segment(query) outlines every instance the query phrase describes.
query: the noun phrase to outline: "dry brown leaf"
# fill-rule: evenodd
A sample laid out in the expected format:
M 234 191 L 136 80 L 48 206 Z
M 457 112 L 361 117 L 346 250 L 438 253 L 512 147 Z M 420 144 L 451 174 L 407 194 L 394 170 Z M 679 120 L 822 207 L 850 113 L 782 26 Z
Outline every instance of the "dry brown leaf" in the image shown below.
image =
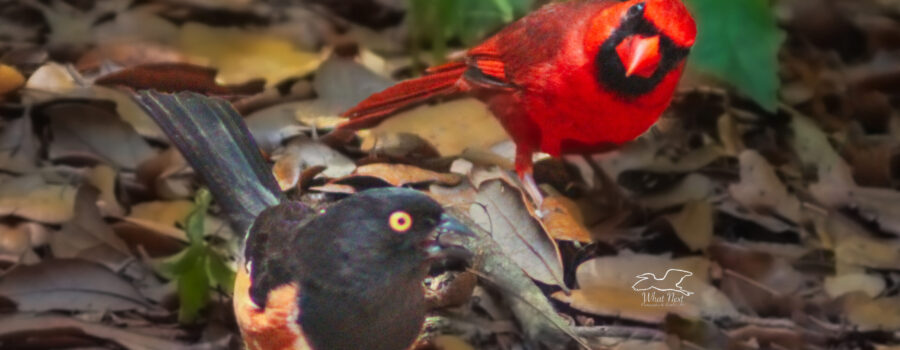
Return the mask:
M 445 335 L 439 335 L 433 339 L 432 343 L 439 349 L 444 350 L 474 350 L 475 348 L 471 345 L 467 343 L 464 339 L 457 336 Z
M 136 91 L 150 89 L 168 93 L 184 91 L 191 91 L 203 94 L 219 95 L 234 94 L 233 90 L 227 87 L 219 85 L 215 81 L 217 70 L 206 67 L 184 63 L 153 63 L 128 68 L 102 76 L 95 80 L 96 85 L 115 87 L 124 86 Z
M 182 52 L 197 59 L 203 60 L 206 65 L 217 68 L 219 72 L 216 81 L 224 85 L 242 84 L 254 79 L 265 79 L 268 86 L 272 86 L 288 78 L 302 76 L 314 71 L 321 62 L 320 54 L 301 51 L 289 40 L 262 32 L 255 33 L 245 28 L 212 27 L 195 23 L 188 23 L 183 25 L 179 35 L 178 45 Z
M 550 238 L 538 220 L 534 218 L 524 202 L 521 192 L 502 180 L 491 180 L 483 183 L 479 188 L 475 203 L 468 209 L 471 219 L 489 233 L 500 246 L 505 254 L 518 264 L 530 277 L 549 285 L 557 285 L 564 288 L 561 258 L 556 242 Z
M 119 168 L 133 170 L 143 161 L 153 156 L 155 152 L 140 136 L 132 126 L 123 121 L 107 109 L 84 103 L 58 103 L 44 109 L 50 120 L 50 128 L 54 138 L 49 147 L 49 157 L 53 160 L 72 158 L 78 159 L 85 158 L 100 162 L 107 162 Z
M 474 99 L 461 99 L 438 104 L 433 106 L 423 106 L 397 115 L 388 119 L 363 136 L 362 150 L 370 150 L 376 147 L 380 139 L 390 134 L 407 133 L 418 135 L 434 146 L 441 155 L 446 156 L 461 154 L 466 148 L 481 149 L 488 149 L 492 146 L 508 138 L 506 133 L 484 104 Z
M 131 67 L 143 64 L 158 63 L 174 63 L 179 62 L 184 63 L 189 61 L 188 57 L 177 51 L 171 47 L 148 41 L 130 41 L 126 42 L 101 42 L 99 46 L 81 56 L 75 66 L 81 72 L 99 69 L 104 62 L 111 62 L 123 67 Z
M 36 137 L 33 132 L 33 127 L 32 120 L 30 115 L 26 115 L 16 119 L 7 120 L 0 131 L 0 169 L 13 173 L 27 173 L 36 170 L 39 156 L 39 149 L 40 145 Z
M 668 219 L 679 238 L 693 251 L 702 250 L 706 248 L 711 243 L 713 235 L 713 206 L 707 201 L 701 200 L 688 202 L 681 211 L 677 214 L 669 216 Z
M 273 172 L 282 190 L 290 189 L 297 185 L 303 170 L 316 166 L 323 166 L 327 168 L 320 173 L 329 178 L 340 178 L 351 174 L 356 168 L 356 164 L 344 155 L 321 143 L 302 136 L 298 136 L 292 140 L 281 150 L 272 156 L 275 161 Z
M 714 183 L 709 177 L 695 173 L 691 173 L 684 178 L 679 184 L 674 187 L 659 193 L 642 196 L 638 199 L 642 206 L 651 209 L 665 209 L 695 201 L 708 201 L 715 195 L 718 184 Z
M 827 294 L 832 298 L 836 298 L 854 292 L 861 292 L 868 297 L 873 298 L 879 295 L 886 287 L 886 283 L 882 277 L 875 275 L 860 273 L 847 273 L 836 276 L 826 276 L 824 283 L 824 288 Z
M 32 239 L 26 224 L 20 224 L 14 227 L 0 224 L 0 260 L 9 263 L 30 265 L 40 262 L 40 258 L 33 250 L 37 245 Z
M 50 238 L 50 247 L 55 257 L 60 258 L 73 258 L 78 257 L 115 267 L 132 256 L 127 245 L 120 239 L 115 234 L 111 228 L 103 219 L 97 205 L 100 194 L 98 190 L 91 186 L 81 186 L 78 191 L 75 200 L 75 215 L 71 220 L 63 224 L 62 229 Z
M 849 162 L 851 163 L 855 182 L 859 185 L 863 186 L 878 187 L 890 187 L 895 180 L 892 167 L 890 165 L 892 160 L 897 153 L 897 148 L 893 145 L 886 142 L 873 145 L 850 145 L 844 150 Z
M 142 183 L 146 186 L 157 196 L 161 199 L 166 200 L 188 198 L 194 194 L 194 182 L 192 176 L 178 176 L 187 173 L 189 167 L 186 161 L 179 151 L 175 147 L 171 147 L 160 153 L 141 163 L 138 167 L 136 173 L 138 181 Z
M 789 260 L 766 252 L 740 245 L 723 242 L 717 242 L 709 248 L 710 258 L 724 268 L 732 270 L 761 284 L 773 291 L 786 295 L 795 293 L 803 287 L 804 275 L 795 269 Z
M 844 310 L 850 322 L 861 330 L 865 331 L 880 330 L 894 331 L 900 329 L 900 297 L 896 296 L 892 297 L 871 298 L 861 293 L 857 292 L 846 295 L 843 301 Z
M 41 101 L 49 100 L 57 97 L 57 94 L 65 94 L 76 89 L 77 85 L 74 79 L 66 68 L 66 67 L 58 63 L 52 62 L 43 65 L 30 75 L 25 85 L 28 96 Z
M 445 186 L 455 186 L 461 183 L 462 179 L 461 175 L 450 173 L 440 173 L 405 164 L 398 164 L 376 163 L 358 167 L 354 174 L 360 176 L 371 176 L 380 178 L 397 187 L 413 184 L 418 184 L 433 183 Z
M 5 338 L 19 336 L 28 337 L 27 344 L 34 344 L 36 336 L 45 339 L 49 337 L 53 341 L 53 335 L 58 331 L 60 338 L 71 341 L 74 337 L 69 333 L 73 330 L 93 338 L 102 339 L 117 343 L 129 350 L 203 350 L 217 348 L 226 348 L 225 344 L 198 343 L 190 345 L 170 340 L 165 338 L 149 336 L 138 331 L 130 331 L 126 328 L 109 326 L 87 322 L 79 319 L 62 316 L 25 314 L 21 313 L 0 318 L 0 336 Z M 58 346 L 59 342 L 50 341 L 51 346 Z M 76 342 L 77 346 L 83 346 L 84 344 Z
M 577 268 L 576 277 L 580 289 L 572 291 L 571 296 L 560 292 L 554 293 L 553 297 L 570 305 L 579 310 L 598 315 L 619 317 L 653 323 L 661 322 L 670 312 L 689 319 L 696 319 L 702 316 L 711 317 L 734 316 L 737 312 L 726 297 L 709 283 L 709 261 L 700 257 L 690 257 L 675 259 L 666 257 L 631 253 L 626 251 L 617 256 L 600 257 L 583 263 Z M 690 295 L 675 291 L 642 290 L 640 283 L 659 278 L 665 280 L 664 286 L 679 285 L 674 281 L 669 281 L 666 273 L 681 277 L 680 287 Z M 688 275 L 680 272 L 671 269 L 686 271 L 692 275 Z M 644 279 L 647 273 L 655 275 Z
M 438 185 L 431 185 L 427 194 L 446 208 L 453 207 L 464 211 L 468 209 L 476 200 L 477 191 L 469 183 L 465 182 L 455 187 L 446 187 Z
M 54 224 L 60 224 L 72 218 L 76 191 L 74 187 L 67 185 L 50 184 L 39 174 L 32 174 L 0 182 L 0 215 L 7 215 L 16 216 L 40 222 Z
M 112 216 L 117 217 L 125 214 L 125 210 L 118 201 L 116 197 L 116 182 L 118 174 L 115 169 L 106 165 L 100 165 L 93 168 L 88 172 L 86 182 L 100 190 L 100 197 L 97 204 L 104 216 Z
M 839 263 L 883 269 L 893 269 L 900 265 L 900 240 L 894 239 L 886 239 L 871 237 L 864 231 L 856 229 L 856 235 L 849 235 L 838 238 L 834 250 L 835 258 Z M 834 230 L 838 229 L 836 226 L 829 229 Z M 850 226 L 854 223 L 846 223 Z
M 299 123 L 295 115 L 301 113 L 310 101 L 279 103 L 269 107 L 257 110 L 247 115 L 244 119 L 259 148 L 266 153 L 273 153 L 287 140 L 297 136 L 314 128 L 323 128 L 324 126 L 312 123 L 305 123 L 302 119 Z
M 55 259 L 44 261 L 36 265 L 16 268 L 0 279 L 0 294 L 16 302 L 20 311 L 29 311 L 40 312 L 54 310 L 83 311 L 100 311 L 147 310 L 149 306 L 143 296 L 127 281 L 104 266 L 77 259 Z
M 183 226 L 185 219 L 194 207 L 193 202 L 186 200 L 174 200 L 170 201 L 154 201 L 141 203 L 134 206 L 130 215 L 122 220 L 161 235 L 176 239 L 182 242 L 187 242 L 187 238 L 183 230 L 175 226 Z M 223 220 L 211 215 L 206 215 L 204 223 L 205 235 L 221 237 L 229 240 L 234 238 L 233 232 Z
M 64 2 L 53 2 L 48 5 L 38 1 L 27 0 L 23 2 L 42 13 L 50 29 L 46 45 L 55 49 L 75 48 L 79 49 L 90 45 L 93 38 L 92 31 L 95 24 L 103 17 L 121 12 L 131 4 L 115 1 L 97 3 L 88 10 L 84 10 Z
M 855 208 L 862 217 L 878 224 L 882 230 L 888 231 L 900 235 L 900 206 L 895 204 L 900 202 L 900 192 L 890 189 L 863 187 L 858 186 L 853 180 L 852 171 L 847 163 L 840 159 L 833 162 L 831 167 L 827 169 L 820 168 L 819 182 L 809 185 L 810 193 L 820 202 L 836 210 L 843 208 Z
M 18 70 L 14 68 L 4 64 L 0 64 L 0 96 L 4 95 L 8 93 L 16 90 L 20 87 L 25 83 L 25 78 Z
M 353 59 L 345 58 L 333 53 L 328 59 L 319 66 L 313 81 L 313 87 L 319 98 L 316 102 L 321 105 L 321 109 L 331 115 L 338 115 L 351 108 L 371 95 L 379 92 L 393 85 L 392 81 L 371 71 Z
M 729 192 L 732 197 L 747 208 L 758 211 L 776 213 L 782 217 L 796 223 L 802 222 L 801 204 L 798 198 L 788 192 L 787 188 L 778 177 L 774 169 L 767 160 L 754 150 L 746 150 L 739 155 L 741 183 L 729 185 Z
M 584 221 L 580 209 L 577 204 L 570 199 L 558 194 L 545 197 L 541 209 L 543 215 L 540 219 L 546 228 L 548 233 L 553 239 L 566 241 L 587 242 L 592 242 L 590 232 L 584 225 Z
M 190 213 L 194 206 L 193 202 L 186 200 L 174 200 L 172 201 L 155 201 L 139 203 L 133 207 L 129 218 L 136 219 L 141 219 L 154 222 L 163 225 L 175 227 L 177 225 L 183 224 L 186 217 Z

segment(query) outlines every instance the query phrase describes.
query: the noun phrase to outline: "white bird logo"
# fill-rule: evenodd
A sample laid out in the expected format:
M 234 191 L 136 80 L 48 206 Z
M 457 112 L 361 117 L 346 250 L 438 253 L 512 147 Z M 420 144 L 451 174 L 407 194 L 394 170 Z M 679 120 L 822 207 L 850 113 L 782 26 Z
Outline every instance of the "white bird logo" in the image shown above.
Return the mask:
M 689 296 L 695 293 L 693 293 L 684 289 L 681 285 L 685 278 L 693 275 L 693 273 L 689 271 L 678 269 L 668 269 L 662 278 L 657 278 L 655 274 L 651 273 L 645 273 L 635 276 L 635 277 L 639 279 L 632 287 L 633 290 L 638 291 L 646 291 L 652 289 L 664 292 L 677 292 Z

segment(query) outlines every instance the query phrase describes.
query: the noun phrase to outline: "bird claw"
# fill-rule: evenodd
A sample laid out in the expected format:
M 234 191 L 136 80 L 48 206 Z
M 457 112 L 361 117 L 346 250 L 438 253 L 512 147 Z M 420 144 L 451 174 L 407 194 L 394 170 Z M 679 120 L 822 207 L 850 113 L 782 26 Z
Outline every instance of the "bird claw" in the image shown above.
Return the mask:
M 536 183 L 531 173 L 525 173 L 521 178 L 523 186 L 522 186 L 528 196 L 533 201 L 535 209 L 534 213 L 539 219 L 543 217 L 545 213 L 542 208 L 544 197 L 541 193 L 539 188 Z

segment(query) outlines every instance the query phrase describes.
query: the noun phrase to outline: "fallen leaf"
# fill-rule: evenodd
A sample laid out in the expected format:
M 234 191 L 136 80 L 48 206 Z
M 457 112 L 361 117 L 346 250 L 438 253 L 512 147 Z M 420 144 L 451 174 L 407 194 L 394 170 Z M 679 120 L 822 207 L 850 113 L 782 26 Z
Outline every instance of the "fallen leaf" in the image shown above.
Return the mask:
M 56 98 L 58 94 L 64 94 L 75 89 L 77 85 L 74 78 L 64 66 L 58 63 L 51 62 L 44 65 L 39 68 L 29 76 L 25 86 L 29 96 L 40 101 L 49 99 Z
M 131 67 L 98 78 L 94 84 L 114 87 L 123 86 L 136 90 L 152 89 L 162 92 L 171 93 L 183 91 L 192 91 L 203 94 L 224 95 L 232 93 L 230 89 L 216 83 L 215 78 L 217 73 L 215 69 L 184 63 L 155 63 Z
M 895 330 L 900 329 L 900 297 L 895 296 L 893 297 L 871 298 L 861 293 L 857 292 L 846 295 L 843 301 L 844 310 L 849 321 L 851 323 L 863 331 L 886 330 Z
M 751 150 L 746 150 L 739 155 L 741 183 L 730 185 L 728 190 L 732 197 L 747 208 L 758 211 L 769 211 L 793 222 L 798 223 L 802 221 L 801 204 L 798 198 L 788 192 L 787 188 L 778 177 L 773 167 L 758 152 Z
M 663 209 L 673 207 L 691 202 L 709 200 L 715 195 L 717 187 L 721 186 L 714 182 L 707 176 L 696 173 L 692 173 L 688 175 L 675 186 L 662 192 L 642 196 L 637 199 L 641 205 L 649 209 Z
M 519 265 L 532 278 L 546 284 L 564 287 L 562 266 L 560 254 L 556 243 L 549 237 L 539 221 L 532 216 L 523 201 L 522 193 L 502 180 L 491 180 L 483 183 L 479 188 L 475 203 L 469 208 L 469 213 L 472 220 L 488 232 L 500 246 L 505 254 Z
M 132 67 L 145 64 L 160 63 L 187 63 L 189 58 L 171 47 L 148 41 L 134 40 L 120 42 L 112 41 L 98 41 L 99 45 L 80 57 L 75 66 L 80 72 L 98 70 L 104 62 L 110 62 L 123 67 Z M 121 16 L 117 16 L 116 21 L 121 20 Z M 147 30 L 147 25 L 141 29 Z
M 576 203 L 560 194 L 545 196 L 541 209 L 542 214 L 541 221 L 546 228 L 549 235 L 556 240 L 582 242 L 588 243 L 592 241 L 590 232 L 584 225 L 584 221 L 580 209 Z
M 75 199 L 75 214 L 71 220 L 63 224 L 62 229 L 53 236 L 50 241 L 50 247 L 55 257 L 60 258 L 72 258 L 79 257 L 84 259 L 106 264 L 110 266 L 115 266 L 132 257 L 127 245 L 116 236 L 113 230 L 103 219 L 97 205 L 100 194 L 96 188 L 89 186 L 80 186 Z M 97 255 L 98 250 L 105 250 L 110 249 L 115 252 L 107 252 L 101 256 Z
M 174 200 L 170 201 L 158 201 L 144 202 L 134 206 L 130 215 L 122 220 L 155 233 L 184 242 L 188 241 L 184 231 L 177 227 L 184 227 L 186 223 L 184 221 L 187 216 L 194 208 L 193 202 L 186 200 Z M 224 221 L 214 216 L 207 214 L 204 220 L 204 235 L 219 237 L 229 240 L 233 239 L 234 233 Z
M 871 237 L 866 231 L 852 222 L 843 220 L 842 225 L 836 221 L 830 221 L 835 225 L 828 228 L 836 242 L 834 248 L 835 259 L 840 263 L 882 269 L 893 269 L 900 265 L 900 241 L 893 239 L 887 239 Z M 842 228 L 848 233 L 856 233 L 840 235 L 836 234 Z
M 363 137 L 362 149 L 367 151 L 372 149 L 376 146 L 380 139 L 390 134 L 407 133 L 418 135 L 430 143 L 442 156 L 458 155 L 468 148 L 481 149 L 488 149 L 492 146 L 508 138 L 507 134 L 484 104 L 474 99 L 469 98 L 442 103 L 432 106 L 424 106 L 398 114 L 386 120 L 372 130 L 368 135 Z
M 116 197 L 116 183 L 118 174 L 115 169 L 107 165 L 98 165 L 90 170 L 86 176 L 86 182 L 96 188 L 100 190 L 100 197 L 97 204 L 104 216 L 112 216 L 117 217 L 125 214 L 125 210 L 121 205 Z
M 106 312 L 110 311 L 145 310 L 150 308 L 145 299 L 129 282 L 103 266 L 77 259 L 52 259 L 30 266 L 22 266 L 11 271 L 0 280 L 0 294 L 16 302 L 20 311 L 44 312 L 54 310 Z
M 31 265 L 40 262 L 41 258 L 32 250 L 37 246 L 32 240 L 26 224 L 20 224 L 16 226 L 9 226 L 0 224 L 0 260 L 9 263 Z
M 90 45 L 93 37 L 92 28 L 102 17 L 121 12 L 130 5 L 125 2 L 101 2 L 87 10 L 80 9 L 67 3 L 54 2 L 49 5 L 33 0 L 24 0 L 25 4 L 38 10 L 42 13 L 50 30 L 46 45 L 54 49 L 63 49 L 72 48 L 79 49 Z
M 826 276 L 824 283 L 824 287 L 828 296 L 835 299 L 849 293 L 860 292 L 869 298 L 873 298 L 879 295 L 887 287 L 884 279 L 878 276 L 861 273 L 849 273 L 837 276 Z
M 4 95 L 8 93 L 16 90 L 20 87 L 25 84 L 25 79 L 23 75 L 17 70 L 13 67 L 4 64 L 0 64 L 0 96 Z
M 207 343 L 187 344 L 162 338 L 149 336 L 137 331 L 130 331 L 126 328 L 101 325 L 84 321 L 79 319 L 62 316 L 25 314 L 21 313 L 0 318 L 0 334 L 5 340 L 8 336 L 27 335 L 34 333 L 26 344 L 33 344 L 35 335 L 44 338 L 48 337 L 48 332 L 60 331 L 60 337 L 71 340 L 72 336 L 66 332 L 72 330 L 83 333 L 92 338 L 104 339 L 119 344 L 129 350 L 200 350 L 214 348 L 225 348 L 226 344 L 215 344 Z M 58 345 L 58 341 L 51 344 Z
M 172 201 L 153 201 L 140 203 L 133 206 L 129 218 L 136 219 L 141 219 L 154 222 L 163 225 L 175 227 L 177 225 L 183 225 L 185 219 L 195 206 L 191 200 L 174 200 Z
M 711 243 L 713 236 L 713 206 L 707 201 L 701 200 L 688 202 L 679 213 L 668 217 L 668 219 L 680 239 L 693 251 L 703 250 Z
M 187 55 L 206 60 L 209 66 L 217 68 L 219 73 L 216 79 L 220 84 L 242 84 L 254 79 L 265 79 L 267 86 L 272 86 L 288 78 L 302 76 L 315 70 L 321 62 L 320 54 L 307 52 L 297 49 L 291 41 L 270 34 L 253 32 L 244 28 L 235 28 L 213 27 L 195 23 L 186 23 L 181 29 L 178 46 Z
M 147 160 L 141 163 L 138 167 L 136 172 L 137 180 L 146 186 L 161 199 L 166 200 L 189 198 L 195 191 L 195 183 L 193 177 L 190 173 L 191 169 L 181 153 L 174 147 L 170 147 Z
M 271 153 L 283 145 L 284 141 L 297 136 L 313 128 L 322 128 L 323 126 L 313 123 L 307 123 L 301 119 L 299 123 L 296 115 L 309 105 L 309 101 L 280 103 L 270 107 L 255 111 L 245 117 L 245 121 L 249 130 L 260 149 L 267 153 Z M 332 127 L 335 125 L 325 126 L 326 127 Z
M 737 312 L 724 294 L 709 284 L 709 261 L 700 257 L 690 257 L 674 259 L 664 256 L 657 256 L 631 253 L 626 251 L 617 256 L 608 256 L 593 259 L 583 263 L 577 268 L 576 277 L 580 289 L 572 291 L 571 296 L 560 292 L 554 293 L 552 297 L 567 303 L 579 310 L 598 315 L 619 317 L 644 322 L 658 323 L 663 321 L 667 314 L 674 313 L 684 318 L 695 319 L 702 317 L 712 317 L 735 316 Z M 654 275 L 648 279 L 661 278 L 666 286 L 679 281 L 668 281 L 667 275 L 673 269 L 686 271 L 692 274 L 681 277 L 679 284 L 687 294 L 675 291 L 642 290 L 634 288 L 642 281 L 650 281 L 642 276 L 650 273 Z
M 440 173 L 405 164 L 398 164 L 377 163 L 359 166 L 353 174 L 361 176 L 371 176 L 380 178 L 392 184 L 393 186 L 400 187 L 408 185 L 432 183 L 447 186 L 455 186 L 461 183 L 463 177 L 456 174 L 450 173 Z
M 108 162 L 116 167 L 133 171 L 143 161 L 152 157 L 155 153 L 151 147 L 144 141 L 131 125 L 124 122 L 108 110 L 89 104 L 64 102 L 55 104 L 44 109 L 50 120 L 50 128 L 54 138 L 49 147 L 49 156 L 53 161 L 68 158 L 87 158 L 99 162 Z
M 810 194 L 823 204 L 835 209 L 850 208 L 855 209 L 862 218 L 878 224 L 880 229 L 900 235 L 900 206 L 895 205 L 900 201 L 900 192 L 890 189 L 863 187 L 857 185 L 853 180 L 852 171 L 847 163 L 842 160 L 836 160 L 828 170 L 820 169 L 819 181 L 809 186 Z
M 453 207 L 465 211 L 475 202 L 477 193 L 476 189 L 467 182 L 463 182 L 462 184 L 452 187 L 447 187 L 435 184 L 431 185 L 426 193 L 435 200 L 440 203 L 443 207 L 448 208 Z
M 69 220 L 73 215 L 73 211 L 76 191 L 74 187 L 67 185 L 50 184 L 39 174 L 28 175 L 0 182 L 0 215 L 12 215 L 44 223 L 59 224 Z
M 364 99 L 393 85 L 392 81 L 371 71 L 367 68 L 352 59 L 344 58 L 333 53 L 329 58 L 322 63 L 317 70 L 313 83 L 313 88 L 319 97 L 317 102 L 321 104 L 322 110 L 332 115 L 337 115 L 353 107 Z
M 32 119 L 30 115 L 25 115 L 19 118 L 7 120 L 0 131 L 0 169 L 13 173 L 27 173 L 36 170 L 39 157 L 39 149 L 40 145 L 36 137 L 33 132 Z
M 325 166 L 326 168 L 321 175 L 331 178 L 339 178 L 351 174 L 356 168 L 356 164 L 344 155 L 321 143 L 310 139 L 304 136 L 298 136 L 293 139 L 281 150 L 271 156 L 276 161 L 272 171 L 283 191 L 297 186 L 301 174 L 306 168 L 317 166 Z

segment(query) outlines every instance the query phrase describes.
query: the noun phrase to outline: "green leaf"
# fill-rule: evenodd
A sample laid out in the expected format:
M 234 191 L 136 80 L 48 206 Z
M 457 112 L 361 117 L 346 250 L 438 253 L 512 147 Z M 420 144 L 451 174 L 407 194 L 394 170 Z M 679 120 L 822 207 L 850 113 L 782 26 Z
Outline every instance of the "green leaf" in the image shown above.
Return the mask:
M 207 189 L 202 188 L 195 194 L 195 206 L 185 221 L 185 228 L 187 236 L 191 244 L 203 243 L 204 229 L 204 224 L 211 200 L 211 194 Z
M 182 275 L 193 266 L 196 262 L 205 252 L 204 245 L 192 245 L 178 253 L 172 256 L 162 259 L 156 263 L 156 270 L 159 274 L 168 279 L 175 279 Z
M 699 70 L 711 73 L 731 84 L 771 112 L 777 108 L 777 92 L 779 87 L 777 53 L 785 37 L 784 33 L 778 28 L 773 13 L 766 0 L 684 0 L 686 4 L 693 14 L 698 26 L 698 37 L 689 60 L 690 64 Z
M 179 323 L 186 324 L 192 323 L 196 320 L 200 310 L 208 304 L 209 300 L 210 281 L 207 273 L 206 262 L 208 258 L 207 254 L 202 254 L 198 259 L 194 259 L 193 263 L 188 268 L 184 273 L 179 276 L 177 282 L 180 305 L 179 312 Z
M 235 281 L 235 273 L 225 262 L 224 258 L 212 251 L 209 251 L 207 262 L 207 271 L 213 287 L 219 287 L 228 294 L 233 294 L 233 289 Z
M 519 17 L 523 16 L 529 12 L 534 4 L 534 0 L 410 0 L 413 23 L 413 36 L 416 41 L 427 38 L 432 42 L 433 52 L 437 59 L 442 59 L 446 49 L 446 42 L 454 38 L 460 39 L 467 45 L 475 44 L 487 35 Z

